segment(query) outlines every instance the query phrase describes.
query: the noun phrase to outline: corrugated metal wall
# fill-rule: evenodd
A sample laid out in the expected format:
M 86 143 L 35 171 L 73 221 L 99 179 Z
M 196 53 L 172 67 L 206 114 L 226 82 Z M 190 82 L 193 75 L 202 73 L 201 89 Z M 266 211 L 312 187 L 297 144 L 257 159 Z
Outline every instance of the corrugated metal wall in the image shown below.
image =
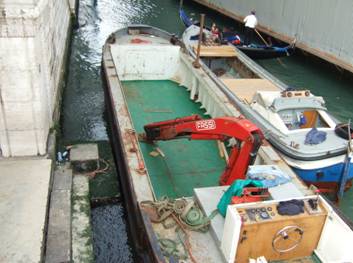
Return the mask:
M 233 17 L 246 15 L 254 8 L 261 27 L 266 32 L 275 32 L 279 34 L 278 36 L 284 40 L 296 37 L 298 46 L 312 53 L 341 66 L 353 72 L 353 0 L 249 0 L 193 0 L 208 6 L 228 15 L 233 14 Z

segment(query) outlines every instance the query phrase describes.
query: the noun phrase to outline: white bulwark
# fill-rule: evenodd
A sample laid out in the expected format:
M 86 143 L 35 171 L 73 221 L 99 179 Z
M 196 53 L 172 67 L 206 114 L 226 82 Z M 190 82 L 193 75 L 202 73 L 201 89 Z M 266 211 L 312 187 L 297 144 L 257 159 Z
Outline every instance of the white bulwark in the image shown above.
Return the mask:
M 45 154 L 48 134 L 50 128 L 53 124 L 53 116 L 58 94 L 59 81 L 62 74 L 65 51 L 70 21 L 70 9 L 68 1 L 30 0 L 22 0 L 20 1 L 1 1 L 0 6 L 0 157 L 5 157 L 39 155 Z

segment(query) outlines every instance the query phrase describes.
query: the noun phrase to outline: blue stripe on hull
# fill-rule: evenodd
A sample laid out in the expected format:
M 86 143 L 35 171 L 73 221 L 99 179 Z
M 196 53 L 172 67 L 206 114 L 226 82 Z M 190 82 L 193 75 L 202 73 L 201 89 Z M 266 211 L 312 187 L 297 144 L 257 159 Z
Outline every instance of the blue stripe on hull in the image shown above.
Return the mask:
M 307 182 L 316 182 L 320 183 L 329 182 L 334 182 L 338 183 L 340 181 L 343 171 L 344 167 L 344 163 L 339 163 L 334 165 L 326 167 L 323 167 L 319 169 L 305 170 L 297 168 L 292 167 L 292 168 L 297 175 L 303 180 Z M 351 162 L 349 172 L 347 179 L 347 181 L 352 179 L 353 177 L 353 166 Z

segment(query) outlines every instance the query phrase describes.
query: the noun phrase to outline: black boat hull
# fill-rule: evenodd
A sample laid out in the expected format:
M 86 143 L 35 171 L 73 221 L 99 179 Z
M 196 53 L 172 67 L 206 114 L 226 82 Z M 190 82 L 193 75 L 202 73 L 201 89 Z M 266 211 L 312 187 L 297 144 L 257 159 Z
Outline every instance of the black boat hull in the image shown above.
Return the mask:
M 253 59 L 271 59 L 281 57 L 289 56 L 293 54 L 295 49 L 293 46 L 289 46 L 281 48 L 272 48 L 270 47 L 262 48 L 239 46 L 235 46 L 249 57 Z

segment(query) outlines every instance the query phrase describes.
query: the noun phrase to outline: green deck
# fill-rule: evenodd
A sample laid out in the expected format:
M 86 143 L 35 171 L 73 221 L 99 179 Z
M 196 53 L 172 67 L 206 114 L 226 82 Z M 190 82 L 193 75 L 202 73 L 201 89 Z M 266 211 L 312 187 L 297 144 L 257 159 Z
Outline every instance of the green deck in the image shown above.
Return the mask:
M 140 144 L 156 197 L 168 196 L 174 198 L 193 195 L 193 188 L 198 187 L 216 186 L 220 176 L 225 167 L 225 161 L 220 158 L 216 142 L 212 141 L 190 141 L 186 139 L 178 139 L 180 140 L 162 141 L 157 142 L 156 145 Z M 148 123 L 176 118 L 194 114 L 198 114 L 206 118 L 204 111 L 200 109 L 200 104 L 192 102 L 189 98 L 189 94 L 186 89 L 171 81 L 127 81 L 123 83 L 125 95 L 128 102 L 129 110 L 133 120 L 135 130 L 139 133 L 143 132 L 143 126 Z M 149 154 L 157 145 L 165 155 L 165 159 L 161 156 L 153 157 Z

